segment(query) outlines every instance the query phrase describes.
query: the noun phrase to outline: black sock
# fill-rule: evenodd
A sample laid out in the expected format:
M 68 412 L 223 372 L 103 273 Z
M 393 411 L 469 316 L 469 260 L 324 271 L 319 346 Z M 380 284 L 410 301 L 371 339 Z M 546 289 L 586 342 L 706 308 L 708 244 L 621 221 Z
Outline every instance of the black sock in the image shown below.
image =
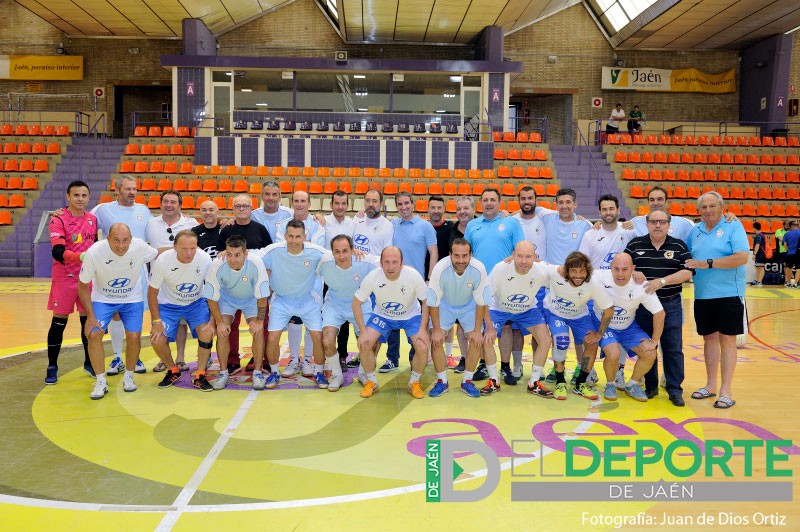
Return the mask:
M 556 370 L 555 374 L 556 378 L 556 383 L 558 384 L 562 383 L 566 383 L 565 379 L 565 375 L 564 371 L 560 371 L 560 372 Z
M 502 362 L 501 360 L 501 370 L 505 369 L 506 370 L 511 371 L 510 362 Z
M 589 373 L 582 369 L 580 369 L 580 372 L 577 378 L 576 377 L 576 382 L 575 386 L 576 388 L 580 386 L 581 384 L 585 383 Z
M 88 316 L 80 316 L 81 332 L 81 339 L 84 349 L 85 357 L 84 361 L 84 365 L 91 365 L 88 348 L 88 339 L 85 334 L 85 325 L 87 321 Z
M 350 331 L 349 322 L 347 322 L 340 327 L 339 332 L 337 336 L 337 351 L 340 359 L 346 359 L 349 354 L 348 350 L 348 346 Z
M 61 318 L 53 317 L 51 323 L 47 338 L 48 364 L 50 366 L 57 366 L 57 362 L 63 339 L 63 333 L 67 323 L 67 318 Z

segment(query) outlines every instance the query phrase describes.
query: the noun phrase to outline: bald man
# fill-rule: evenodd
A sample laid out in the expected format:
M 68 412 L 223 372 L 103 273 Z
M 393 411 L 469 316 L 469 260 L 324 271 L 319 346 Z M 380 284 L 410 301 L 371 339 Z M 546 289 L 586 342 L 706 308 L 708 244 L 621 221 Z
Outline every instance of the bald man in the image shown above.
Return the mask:
M 199 205 L 202 223 L 190 229 L 197 235 L 197 247 L 207 253 L 213 260 L 218 254 L 216 246 L 221 228 L 219 221 L 219 209 L 215 203 L 210 200 L 206 200 Z
M 127 345 L 126 354 L 126 368 L 123 380 L 124 392 L 135 392 L 137 387 L 133 380 L 134 370 L 140 351 L 140 341 L 144 308 L 144 291 L 142 287 L 142 267 L 157 257 L 159 251 L 147 245 L 142 239 L 132 237 L 129 227 L 121 222 L 111 225 L 106 239 L 96 243 L 87 250 L 79 276 L 78 295 L 87 313 L 85 332 L 88 339 L 89 356 L 97 379 L 90 395 L 91 399 L 102 399 L 108 390 L 104 365 L 103 337 L 114 314 L 118 312 L 124 325 Z
M 645 285 L 636 283 L 632 278 L 634 267 L 632 257 L 626 253 L 617 253 L 612 260 L 610 270 L 596 270 L 594 275 L 611 297 L 614 307 L 614 313 L 608 328 L 599 341 L 599 345 L 605 355 L 603 366 L 607 382 L 604 393 L 604 399 L 614 401 L 617 397 L 617 391 L 614 382 L 622 350 L 631 350 L 636 353 L 637 359 L 632 376 L 623 390 L 636 401 L 647 401 L 647 396 L 638 384 L 656 360 L 658 344 L 664 328 L 665 312 L 656 294 L 646 292 Z M 653 315 L 653 330 L 652 338 L 636 323 L 635 316 L 640 304 Z M 601 309 L 595 307 L 592 317 L 596 327 L 600 325 Z M 591 370 L 592 361 L 587 370 Z
M 427 353 L 429 349 L 429 339 L 426 328 L 421 325 L 428 323 L 427 293 L 428 289 L 422 275 L 413 268 L 403 265 L 403 255 L 400 249 L 390 245 L 381 252 L 380 267 L 367 274 L 355 294 L 352 303 L 353 314 L 361 334 L 358 341 L 359 350 L 365 381 L 360 397 L 368 398 L 378 391 L 378 383 L 376 375 L 376 354 L 374 348 L 378 341 L 386 341 L 393 330 L 404 330 L 411 345 L 420 353 Z M 427 357 L 413 357 L 411 376 L 408 386 L 408 391 L 415 399 L 421 399 L 425 396 L 419 381 L 427 363 Z M 365 320 L 361 305 L 370 299 L 373 295 L 375 299 L 373 311 Z
M 481 395 L 488 395 L 500 391 L 496 366 L 496 355 L 493 345 L 495 334 L 499 339 L 502 363 L 502 374 L 505 384 L 515 385 L 518 381 L 512 374 L 509 364 L 512 344 L 512 331 L 518 331 L 525 335 L 530 334 L 535 341 L 532 374 L 528 386 L 528 392 L 543 398 L 552 398 L 554 394 L 539 381 L 551 343 L 551 338 L 543 315 L 537 304 L 536 294 L 547 281 L 548 277 L 543 263 L 536 262 L 536 255 L 534 246 L 530 241 L 524 240 L 515 244 L 511 262 L 500 262 L 495 265 L 488 277 L 489 293 L 484 297 L 489 305 L 488 319 L 486 323 L 484 355 L 489 378 L 486 384 L 480 391 Z M 464 371 L 464 380 L 472 376 L 473 368 Z

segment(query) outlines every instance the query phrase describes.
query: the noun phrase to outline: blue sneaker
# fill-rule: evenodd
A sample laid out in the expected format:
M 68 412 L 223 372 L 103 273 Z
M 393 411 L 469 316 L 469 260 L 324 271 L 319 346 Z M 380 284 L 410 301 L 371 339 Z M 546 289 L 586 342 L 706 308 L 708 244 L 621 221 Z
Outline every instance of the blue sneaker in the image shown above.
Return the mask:
M 269 389 L 273 389 L 278 386 L 280 379 L 280 373 L 271 373 L 267 376 L 265 384 L 265 388 Z
M 614 383 L 606 383 L 603 398 L 609 401 L 617 401 L 617 391 L 616 382 Z
M 56 366 L 48 366 L 46 372 L 45 384 L 52 385 L 57 383 L 58 367 Z
M 263 390 L 266 385 L 266 378 L 261 371 L 254 371 L 252 374 L 253 390 Z
M 638 401 L 642 402 L 646 402 L 648 399 L 645 393 L 638 384 L 633 383 L 628 385 L 625 390 L 628 396 Z
M 327 389 L 329 385 L 329 381 L 328 380 L 325 376 L 323 372 L 317 372 L 315 376 L 315 381 L 319 389 Z
M 142 362 L 141 360 L 137 360 L 137 362 L 135 366 L 134 373 L 139 374 L 143 374 L 147 372 L 146 368 Z
M 474 385 L 472 381 L 465 381 L 467 382 L 462 382 L 461 387 L 462 392 L 472 398 L 480 398 L 480 393 L 476 386 Z
M 434 386 L 429 393 L 429 397 L 438 397 L 449 391 L 449 384 L 442 381 L 443 380 L 438 380 Z
M 116 375 L 125 371 L 125 365 L 121 358 L 116 355 L 111 362 L 107 371 L 107 375 Z
M 92 363 L 84 363 L 83 370 L 91 377 L 96 379 L 96 375 L 91 364 Z

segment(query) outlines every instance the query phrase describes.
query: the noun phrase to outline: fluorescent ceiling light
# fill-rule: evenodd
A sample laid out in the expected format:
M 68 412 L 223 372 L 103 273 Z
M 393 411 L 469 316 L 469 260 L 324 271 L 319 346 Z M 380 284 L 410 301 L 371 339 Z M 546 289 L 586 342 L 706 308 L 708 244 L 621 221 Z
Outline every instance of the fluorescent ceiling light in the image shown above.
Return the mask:
M 264 106 L 264 107 L 268 106 L 268 103 L 257 103 L 254 105 L 259 106 Z
M 241 92 L 252 92 L 252 89 L 247 88 L 243 88 L 242 87 Z
M 352 76 L 354 77 L 352 78 L 357 79 L 365 79 L 366 77 L 365 75 L 357 74 Z
M 443 110 L 437 110 L 434 112 L 439 113 L 444 113 L 447 111 Z
M 459 83 L 462 81 L 462 77 L 459 75 L 451 75 L 449 78 L 451 82 L 458 83 Z
M 358 111 L 361 112 L 367 112 L 368 110 L 368 108 L 358 108 Z

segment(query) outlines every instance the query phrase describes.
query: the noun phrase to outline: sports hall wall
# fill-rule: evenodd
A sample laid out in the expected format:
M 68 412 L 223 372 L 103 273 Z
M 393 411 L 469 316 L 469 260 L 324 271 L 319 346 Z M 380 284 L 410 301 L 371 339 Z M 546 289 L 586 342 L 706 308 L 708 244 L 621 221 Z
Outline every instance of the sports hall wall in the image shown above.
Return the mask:
M 504 57 L 524 64 L 523 72 L 511 80 L 512 94 L 526 94 L 533 116 L 549 116 L 550 142 L 563 143 L 572 119 L 607 118 L 614 103 L 621 101 L 627 109 L 638 103 L 650 120 L 669 119 L 737 120 L 739 93 L 718 95 L 603 91 L 599 89 L 601 67 L 612 64 L 614 52 L 583 5 L 576 5 L 506 37 Z M 68 39 L 59 31 L 14 2 L 4 2 L 4 26 L 15 29 L 2 37 L 3 53 L 53 54 L 55 48 L 62 42 L 68 53 L 84 57 L 85 79 L 77 82 L 42 81 L 40 92 L 54 94 L 91 94 L 94 87 L 105 87 L 107 96 L 99 101 L 99 110 L 108 113 L 109 121 L 114 119 L 114 85 L 171 85 L 170 73 L 159 66 L 159 56 L 180 53 L 181 40 L 131 39 Z M 312 0 L 297 1 L 218 37 L 220 55 L 265 55 L 311 57 L 330 57 L 334 50 L 348 50 L 352 57 L 376 58 L 469 59 L 474 58 L 474 50 L 468 47 L 385 45 L 345 45 Z M 632 66 L 667 68 L 697 67 L 712 73 L 738 67 L 738 51 L 676 52 L 617 51 L 617 56 Z M 0 109 L 7 109 L 7 92 L 28 92 L 28 82 L 2 80 L 0 84 Z M 159 110 L 160 100 L 152 102 L 145 96 L 131 96 L 124 110 Z M 800 86 L 800 42 L 795 40 L 790 82 Z M 26 100 L 26 109 L 52 108 L 52 101 Z M 59 108 L 82 108 L 86 101 L 58 101 Z M 606 100 L 603 109 L 592 109 L 590 97 L 601 96 Z M 556 63 L 547 63 L 550 55 L 558 56 Z M 138 49 L 136 56 L 129 53 L 129 49 Z

